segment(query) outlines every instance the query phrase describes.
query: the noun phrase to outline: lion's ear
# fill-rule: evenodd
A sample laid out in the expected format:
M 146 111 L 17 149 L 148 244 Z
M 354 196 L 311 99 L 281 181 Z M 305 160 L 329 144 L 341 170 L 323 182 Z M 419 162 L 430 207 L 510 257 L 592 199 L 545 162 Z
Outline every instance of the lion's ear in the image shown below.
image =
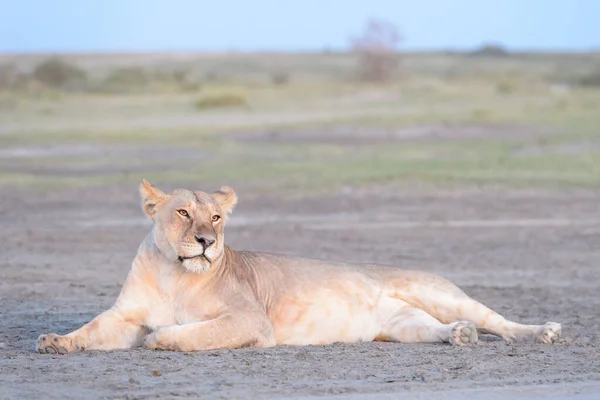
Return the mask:
M 230 214 L 233 210 L 238 201 L 237 195 L 233 189 L 227 186 L 224 186 L 220 188 L 220 190 L 215 192 L 211 194 L 212 198 L 216 201 L 222 213 L 226 215 Z
M 156 205 L 162 201 L 166 196 L 164 192 L 150 184 L 149 182 L 143 179 L 140 185 L 139 190 L 142 204 L 142 208 L 147 217 L 153 222 L 156 214 Z

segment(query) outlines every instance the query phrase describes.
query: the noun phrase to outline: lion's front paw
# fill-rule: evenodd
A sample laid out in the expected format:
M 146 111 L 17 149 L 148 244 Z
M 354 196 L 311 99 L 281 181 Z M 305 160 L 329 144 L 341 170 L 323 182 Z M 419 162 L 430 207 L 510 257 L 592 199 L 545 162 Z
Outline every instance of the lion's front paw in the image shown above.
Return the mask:
M 52 333 L 50 334 L 43 334 L 38 337 L 36 345 L 36 351 L 42 354 L 66 354 L 72 352 L 84 351 L 84 345 L 80 340 L 66 336 L 62 336 Z
M 547 322 L 538 329 L 535 334 L 535 343 L 550 344 L 554 343 L 560 338 L 561 332 L 561 324 L 553 322 Z
M 476 343 L 478 340 L 478 335 L 475 324 L 471 322 L 467 321 L 456 322 L 452 328 L 449 340 L 450 344 L 463 346 Z
M 170 346 L 163 340 L 161 340 L 158 330 L 146 336 L 143 341 L 143 347 L 147 349 L 154 350 L 171 350 Z
M 151 333 L 144 337 L 143 341 L 142 346 L 147 349 L 154 350 L 158 349 L 158 341 L 155 333 Z

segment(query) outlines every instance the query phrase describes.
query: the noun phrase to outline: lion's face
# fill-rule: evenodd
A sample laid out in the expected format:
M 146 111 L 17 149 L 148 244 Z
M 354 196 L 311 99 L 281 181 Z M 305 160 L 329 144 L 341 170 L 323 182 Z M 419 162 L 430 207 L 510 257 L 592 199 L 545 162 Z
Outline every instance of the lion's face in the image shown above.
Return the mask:
M 153 230 L 155 243 L 160 251 L 170 260 L 181 263 L 183 267 L 192 272 L 202 273 L 208 271 L 213 263 L 221 259 L 224 251 L 224 227 L 227 217 L 237 202 L 237 197 L 233 189 L 224 186 L 218 191 L 211 194 L 203 192 L 178 189 L 168 195 L 144 180 L 140 186 L 140 193 L 145 214 L 154 222 Z

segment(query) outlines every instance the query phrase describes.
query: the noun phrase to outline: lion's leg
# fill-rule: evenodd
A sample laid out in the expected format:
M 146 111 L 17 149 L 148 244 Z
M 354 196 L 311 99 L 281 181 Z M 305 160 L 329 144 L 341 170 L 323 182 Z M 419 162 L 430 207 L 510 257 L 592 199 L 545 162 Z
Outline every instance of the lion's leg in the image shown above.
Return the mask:
M 58 335 L 53 333 L 40 335 L 37 340 L 36 349 L 39 353 L 62 354 L 86 350 L 100 350 L 123 349 L 131 348 L 141 344 L 141 340 L 148 332 L 147 328 L 133 321 L 139 320 L 138 316 L 133 313 L 124 313 L 114 309 L 111 309 L 99 315 L 91 321 L 80 328 L 66 335 Z
M 526 325 L 507 320 L 501 315 L 482 304 L 471 298 L 453 283 L 441 277 L 429 274 L 419 274 L 411 278 L 410 291 L 406 290 L 406 280 L 399 280 L 399 290 L 395 291 L 393 297 L 403 299 L 410 299 L 419 308 L 424 310 L 443 323 L 450 323 L 458 321 L 470 321 L 475 324 L 480 333 L 490 333 L 509 341 L 534 341 L 540 343 L 554 343 L 561 335 L 561 325 L 553 322 L 548 322 L 542 325 Z
M 474 322 L 481 333 L 489 333 L 500 337 L 507 341 L 534 341 L 538 343 L 553 343 L 560 337 L 561 331 L 561 325 L 554 322 L 548 322 L 542 325 L 530 325 L 522 324 L 508 320 L 498 313 L 465 295 L 466 297 L 462 299 L 457 299 L 456 306 L 453 314 L 456 319 L 467 319 Z
M 243 347 L 270 347 L 276 344 L 273 328 L 267 317 L 258 316 L 254 318 L 247 314 L 239 317 L 228 315 L 224 315 L 211 320 L 180 325 L 169 326 L 161 328 L 147 336 L 144 340 L 144 347 L 158 350 L 193 351 L 223 349 L 233 349 Z
M 444 324 L 421 309 L 411 307 L 407 307 L 402 309 L 392 316 L 388 322 L 383 327 L 382 332 L 378 335 L 377 340 L 402 342 L 403 343 L 448 342 L 455 345 L 465 345 L 477 342 L 478 338 L 477 331 L 475 325 L 468 321 L 463 321 Z

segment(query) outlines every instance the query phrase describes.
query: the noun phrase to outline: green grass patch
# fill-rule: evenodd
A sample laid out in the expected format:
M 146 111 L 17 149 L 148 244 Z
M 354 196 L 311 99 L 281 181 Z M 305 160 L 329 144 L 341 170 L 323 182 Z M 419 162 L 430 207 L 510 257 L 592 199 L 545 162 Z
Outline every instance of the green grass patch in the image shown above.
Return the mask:
M 83 176 L 26 174 L 19 172 L 0 173 L 0 182 L 4 185 L 86 186 L 95 185 L 136 184 L 143 178 L 170 184 L 198 184 L 208 182 L 219 184 L 251 183 L 258 185 L 270 182 L 279 182 L 288 189 L 302 190 L 308 188 L 332 189 L 344 185 L 365 185 L 377 183 L 416 181 L 437 184 L 501 184 L 518 187 L 526 186 L 541 187 L 598 187 L 600 180 L 600 151 L 591 150 L 580 154 L 545 153 L 530 155 L 517 151 L 524 145 L 517 141 L 492 141 L 473 140 L 447 145 L 436 143 L 423 143 L 384 145 L 360 149 L 349 149 L 335 146 L 301 145 L 296 146 L 232 144 L 215 147 L 213 157 L 195 162 L 174 162 L 164 165 L 164 169 L 148 168 L 147 172 L 118 173 L 101 171 Z M 61 165 L 76 169 L 85 163 L 89 166 L 90 160 L 73 159 Z M 97 162 L 98 166 L 109 164 L 117 166 L 119 161 L 99 158 Z M 48 160 L 47 165 L 59 165 Z

